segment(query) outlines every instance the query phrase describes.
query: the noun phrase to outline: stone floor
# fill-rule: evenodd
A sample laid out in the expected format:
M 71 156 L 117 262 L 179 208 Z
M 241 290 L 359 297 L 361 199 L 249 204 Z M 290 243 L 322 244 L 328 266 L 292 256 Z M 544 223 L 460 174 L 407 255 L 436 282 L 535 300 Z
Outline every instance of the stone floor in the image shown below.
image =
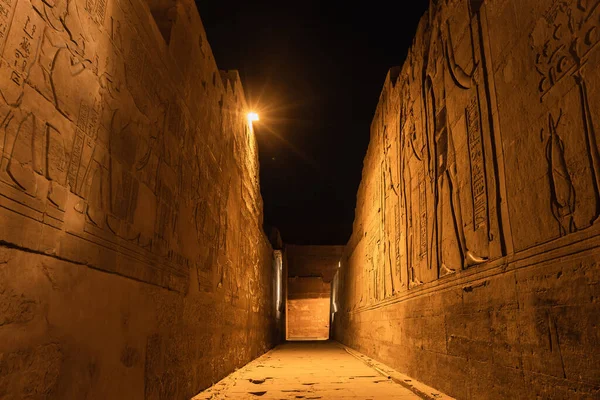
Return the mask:
M 391 369 L 337 343 L 330 342 L 292 342 L 281 345 L 228 376 L 210 388 L 196 396 L 193 400 L 216 399 L 351 399 L 450 399 L 450 398 Z

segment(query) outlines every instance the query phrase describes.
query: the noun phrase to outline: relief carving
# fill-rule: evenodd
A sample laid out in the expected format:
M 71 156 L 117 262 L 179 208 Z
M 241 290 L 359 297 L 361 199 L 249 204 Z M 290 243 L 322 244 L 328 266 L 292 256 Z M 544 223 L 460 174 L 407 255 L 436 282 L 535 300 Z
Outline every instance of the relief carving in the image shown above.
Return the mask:
M 499 235 L 501 250 L 505 252 L 505 235 L 502 222 L 505 218 L 502 214 L 501 199 L 499 182 L 503 179 L 499 172 L 496 153 L 495 132 L 491 117 L 490 84 L 486 69 L 484 45 L 486 39 L 480 15 L 482 4 L 470 2 L 467 9 L 472 18 L 463 40 L 469 49 L 469 60 L 461 62 L 471 66 L 468 72 L 457 59 L 450 21 L 442 22 L 442 11 L 436 10 L 430 26 L 433 31 L 429 33 L 429 39 L 424 68 L 423 93 L 427 134 L 433 150 L 430 171 L 436 182 L 433 194 L 435 203 L 433 220 L 437 262 L 440 277 L 453 272 L 458 268 L 467 268 L 488 261 L 493 239 Z M 447 82 L 452 82 L 459 89 L 473 93 L 469 102 L 464 106 L 465 134 L 458 139 L 460 143 L 466 143 L 470 173 L 469 177 L 459 174 L 455 134 L 462 134 L 463 129 L 450 129 L 450 114 L 458 116 L 446 102 Z M 460 191 L 465 180 L 470 180 L 469 192 L 472 204 L 467 206 Z M 490 216 L 489 201 L 498 202 L 493 208 L 498 214 Z M 465 215 L 471 216 L 473 222 L 472 227 L 467 229 Z M 445 67 L 441 60 L 442 47 L 445 52 Z M 491 184 L 495 198 L 490 197 Z M 447 70 L 450 80 L 443 78 Z M 435 27 L 445 26 L 445 31 Z M 484 116 L 488 118 L 483 126 Z
M 495 69 L 491 64 L 492 47 L 488 13 L 491 5 L 481 0 L 432 1 L 429 10 L 422 21 L 402 69 L 392 69 L 384 87 L 372 125 L 372 141 L 364 161 L 363 180 L 359 192 L 354 233 L 349 245 L 353 245 L 350 266 L 357 271 L 349 289 L 351 301 L 347 308 L 359 309 L 380 301 L 399 292 L 404 287 L 408 290 L 448 275 L 498 259 L 513 252 L 512 234 L 508 212 L 504 148 L 498 115 Z M 555 185 L 561 184 L 560 141 L 555 134 L 551 153 L 555 164 Z M 566 200 L 557 202 L 556 211 L 568 216 L 568 190 Z M 398 126 L 397 137 L 392 134 L 391 126 Z M 552 130 L 560 133 L 561 126 Z
M 59 131 L 48 123 L 46 126 L 47 142 L 47 153 L 45 169 L 46 171 L 46 176 L 48 180 L 55 181 L 60 185 L 64 185 L 66 182 L 67 167 L 64 141 L 63 137 Z
M 428 252 L 428 248 L 427 221 L 428 220 L 427 215 L 428 215 L 427 210 L 428 206 L 427 202 L 426 185 L 425 175 L 424 171 L 420 171 L 418 176 L 419 196 L 419 245 L 420 243 L 419 252 L 419 258 L 423 259 L 427 256 Z
M 393 295 L 396 291 L 399 285 L 398 280 L 400 280 L 392 255 L 397 248 L 392 247 L 392 239 L 396 233 L 394 230 L 396 226 L 389 223 L 388 212 L 393 218 L 395 214 L 391 212 L 395 209 L 392 204 L 387 204 L 392 202 L 388 198 L 390 191 L 397 196 L 396 186 L 394 180 L 392 169 L 391 145 L 386 125 L 384 126 L 382 138 L 384 154 L 381 169 L 381 188 L 382 210 L 381 214 L 382 224 L 382 236 L 384 243 L 384 270 L 383 277 L 385 278 L 384 285 L 384 298 Z
M 423 235 L 427 236 L 428 228 L 427 220 L 421 219 L 426 216 L 428 211 L 427 197 L 422 192 L 427 186 L 423 169 L 427 168 L 429 153 L 428 143 L 423 132 L 417 130 L 414 115 L 415 102 L 411 97 L 409 86 L 408 78 L 405 84 L 400 120 L 400 149 L 399 153 L 400 177 L 400 185 L 399 200 L 403 211 L 402 216 L 405 229 L 403 249 L 407 279 L 410 287 L 418 286 L 423 282 L 417 277 L 416 264 L 421 260 L 427 261 L 428 253 L 428 243 L 423 239 Z M 413 181 L 417 182 L 419 191 L 413 194 Z M 415 180 L 412 175 L 416 175 Z
M 481 132 L 479 103 L 477 98 L 473 98 L 466 108 L 467 134 L 470 159 L 471 177 L 471 186 L 473 202 L 473 220 L 474 230 L 478 230 L 484 228 L 488 225 L 488 206 L 487 187 L 483 145 Z
M 446 54 L 448 69 L 452 78 L 457 86 L 463 89 L 471 89 L 474 83 L 473 78 L 478 66 L 477 63 L 473 65 L 472 71 L 468 73 L 457 63 L 456 58 L 450 25 L 449 21 L 446 21 L 446 26 L 447 30 L 446 33 L 447 37 L 446 44 Z
M 369 238 L 366 252 L 365 278 L 370 283 L 359 303 L 370 303 L 395 293 L 404 285 L 402 275 L 406 276 L 408 287 L 414 287 L 454 272 L 487 262 L 492 256 L 496 258 L 508 253 L 510 239 L 506 205 L 502 203 L 505 189 L 499 146 L 501 140 L 495 120 L 493 80 L 488 73 L 487 57 L 488 50 L 487 26 L 482 15 L 486 10 L 482 1 L 433 2 L 424 28 L 416 39 L 399 76 L 390 78 L 382 94 L 373 125 L 382 139 L 380 144 L 381 160 L 365 159 L 365 168 L 370 170 L 364 190 L 365 204 L 378 205 L 378 227 L 370 226 L 363 235 Z M 399 102 L 398 136 L 395 145 L 397 167 L 393 166 L 390 143 L 394 141 L 388 129 L 394 122 L 386 113 L 397 97 Z M 457 94 L 469 100 L 446 102 L 448 93 Z M 453 18 L 464 16 L 471 23 L 460 25 Z M 363 218 L 374 219 L 373 210 L 364 212 Z M 374 287 L 374 283 L 385 289 L 382 297 Z M 378 166 L 379 174 L 372 172 L 374 164 Z M 389 224 L 390 213 L 396 224 Z M 458 25 L 463 31 L 454 32 Z M 379 194 L 373 187 L 381 187 Z
M 39 155 L 35 150 L 34 145 L 37 135 L 36 131 L 39 129 L 36 117 L 32 114 L 28 114 L 19 124 L 12 147 L 12 152 L 10 153 L 7 171 L 14 183 L 15 183 L 28 194 L 32 196 L 36 196 L 37 185 L 34 167 L 34 157 Z
M 3 47 L 2 52 L 3 57 L 0 61 L 0 95 L 9 105 L 18 106 L 21 100 L 25 83 L 29 76 L 32 67 L 37 57 L 39 45 L 43 28 L 42 22 L 38 14 L 29 9 L 25 1 L 9 0 L 3 4 L 3 11 L 0 11 L 0 31 L 4 31 L 4 40 L 0 36 L 0 43 Z
M 35 229 L 42 234 L 43 250 L 54 255 L 177 291 L 187 291 L 188 269 L 193 263 L 211 271 L 211 285 L 223 287 L 234 298 L 240 290 L 242 279 L 235 276 L 238 270 L 229 253 L 237 250 L 240 240 L 231 227 L 239 222 L 230 215 L 232 210 L 245 209 L 243 231 L 254 237 L 261 208 L 255 142 L 236 117 L 212 111 L 222 109 L 241 113 L 237 82 L 235 96 L 226 95 L 219 87 L 207 88 L 201 96 L 192 96 L 194 82 L 180 82 L 180 71 L 161 60 L 164 45 L 147 36 L 148 22 L 130 2 L 99 0 L 0 0 L 0 193 L 9 199 L 15 219 L 26 218 L 54 229 Z M 257 274 L 264 257 L 256 249 L 264 244 L 257 239 L 248 242 L 240 265 L 251 265 Z M 218 74 L 213 63 L 198 65 L 198 77 Z M 88 254 L 78 251 L 82 242 L 97 249 Z M 119 262 L 106 264 L 105 251 L 117 256 Z M 238 156 L 232 155 L 234 141 L 242 146 Z M 189 244 L 189 233 L 194 241 L 207 250 Z M 236 196 L 240 182 L 244 182 L 243 193 Z M 258 291 L 258 278 L 251 285 Z
M 540 76 L 539 87 L 540 100 L 551 107 L 547 136 L 546 149 L 551 181 L 552 213 L 558 222 L 560 235 L 565 235 L 589 227 L 597 222 L 600 216 L 600 156 L 586 78 L 587 64 L 600 42 L 600 1 L 596 0 L 555 0 L 533 31 L 530 38 L 535 55 L 536 70 Z M 575 85 L 579 96 L 571 101 L 579 101 L 579 108 L 566 111 L 557 104 L 557 96 L 564 96 L 565 88 Z M 566 123 L 565 128 L 570 130 L 568 143 L 563 142 L 559 134 L 561 120 Z M 581 129 L 572 119 L 581 118 L 582 122 Z M 571 119 L 565 122 L 567 116 Z
M 4 49 L 10 27 L 14 14 L 14 9 L 16 4 L 16 0 L 3 0 L 0 4 L 0 54 L 2 54 Z
M 560 123 L 562 116 L 562 110 L 556 122 L 551 114 L 549 117 L 549 136 L 546 147 L 546 156 L 549 166 L 549 174 L 553 196 L 552 197 L 552 213 L 560 225 L 561 235 L 565 235 L 576 231 L 574 220 L 575 202 L 575 190 L 569 174 L 564 152 L 565 148 L 564 142 L 559 135 L 557 129 Z

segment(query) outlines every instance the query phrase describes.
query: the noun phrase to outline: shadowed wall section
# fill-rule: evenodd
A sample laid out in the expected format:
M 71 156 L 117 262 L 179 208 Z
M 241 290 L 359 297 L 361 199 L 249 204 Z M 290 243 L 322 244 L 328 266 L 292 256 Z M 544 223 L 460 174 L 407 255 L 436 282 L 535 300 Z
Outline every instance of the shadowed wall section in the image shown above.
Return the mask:
M 344 248 L 344 246 L 314 246 L 286 245 L 286 254 L 288 261 L 288 277 L 320 277 L 327 282 L 331 282 L 340 262 Z
M 90 0 L 0 0 L 0 293 L 0 398 L 186 399 L 273 346 L 277 338 L 273 252 L 262 231 L 262 202 L 259 189 L 257 149 L 241 83 L 236 71 L 219 72 L 195 6 L 192 1 Z
M 286 339 L 291 340 L 324 340 L 329 338 L 330 332 L 331 289 L 332 281 L 339 264 L 343 252 L 344 246 L 308 246 L 286 245 L 286 256 L 288 264 L 286 319 Z
M 329 325 L 330 310 L 331 282 L 324 282 L 320 277 L 296 277 L 288 279 L 287 316 L 287 329 L 286 340 L 324 340 L 329 339 L 330 323 Z
M 374 118 L 359 192 L 353 234 L 346 248 L 336 286 L 335 338 L 457 398 L 591 398 L 599 395 L 600 381 L 599 299 L 600 295 L 600 158 L 599 154 L 600 64 L 600 0 L 568 0 L 519 1 L 431 0 L 429 12 L 423 17 L 404 65 L 389 71 Z

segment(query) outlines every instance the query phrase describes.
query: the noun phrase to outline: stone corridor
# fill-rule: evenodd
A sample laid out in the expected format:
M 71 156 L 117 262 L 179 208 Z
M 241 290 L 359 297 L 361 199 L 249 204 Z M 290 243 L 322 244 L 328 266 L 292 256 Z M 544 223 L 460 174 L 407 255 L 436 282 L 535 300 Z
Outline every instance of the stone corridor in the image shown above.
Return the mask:
M 319 342 L 290 342 L 278 346 L 266 354 L 233 373 L 197 396 L 192 400 L 251 399 L 306 399 L 339 400 L 354 399 L 367 400 L 452 399 L 439 392 L 426 386 L 333 341 Z
M 354 221 L 348 242 L 332 246 L 292 246 L 265 228 L 255 111 L 237 70 L 220 70 L 193 0 L 0 0 L 0 400 L 188 400 L 238 369 L 198 398 L 356 399 L 442 397 L 442 392 L 459 399 L 600 399 L 600 0 L 430 0 L 402 66 L 389 67 L 365 142 L 369 141 L 356 198 Z M 282 343 L 287 339 L 331 338 L 353 350 L 331 342 Z M 320 147 L 327 153 L 345 152 L 343 142 L 335 148 Z M 353 351 L 389 365 L 396 372 Z M 356 57 L 366 57 L 346 43 Z M 272 34 L 285 42 L 286 33 Z

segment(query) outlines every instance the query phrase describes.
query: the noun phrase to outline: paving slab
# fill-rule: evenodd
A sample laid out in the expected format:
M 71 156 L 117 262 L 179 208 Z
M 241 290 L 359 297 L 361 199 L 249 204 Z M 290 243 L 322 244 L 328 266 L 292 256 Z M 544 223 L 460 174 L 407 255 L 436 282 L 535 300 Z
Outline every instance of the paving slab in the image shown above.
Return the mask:
M 450 397 L 400 374 L 392 369 L 338 343 L 331 341 L 321 342 L 289 342 L 281 345 L 236 371 L 203 392 L 194 397 L 193 400 L 244 399 L 361 399 L 365 400 L 388 399 L 450 399 Z

